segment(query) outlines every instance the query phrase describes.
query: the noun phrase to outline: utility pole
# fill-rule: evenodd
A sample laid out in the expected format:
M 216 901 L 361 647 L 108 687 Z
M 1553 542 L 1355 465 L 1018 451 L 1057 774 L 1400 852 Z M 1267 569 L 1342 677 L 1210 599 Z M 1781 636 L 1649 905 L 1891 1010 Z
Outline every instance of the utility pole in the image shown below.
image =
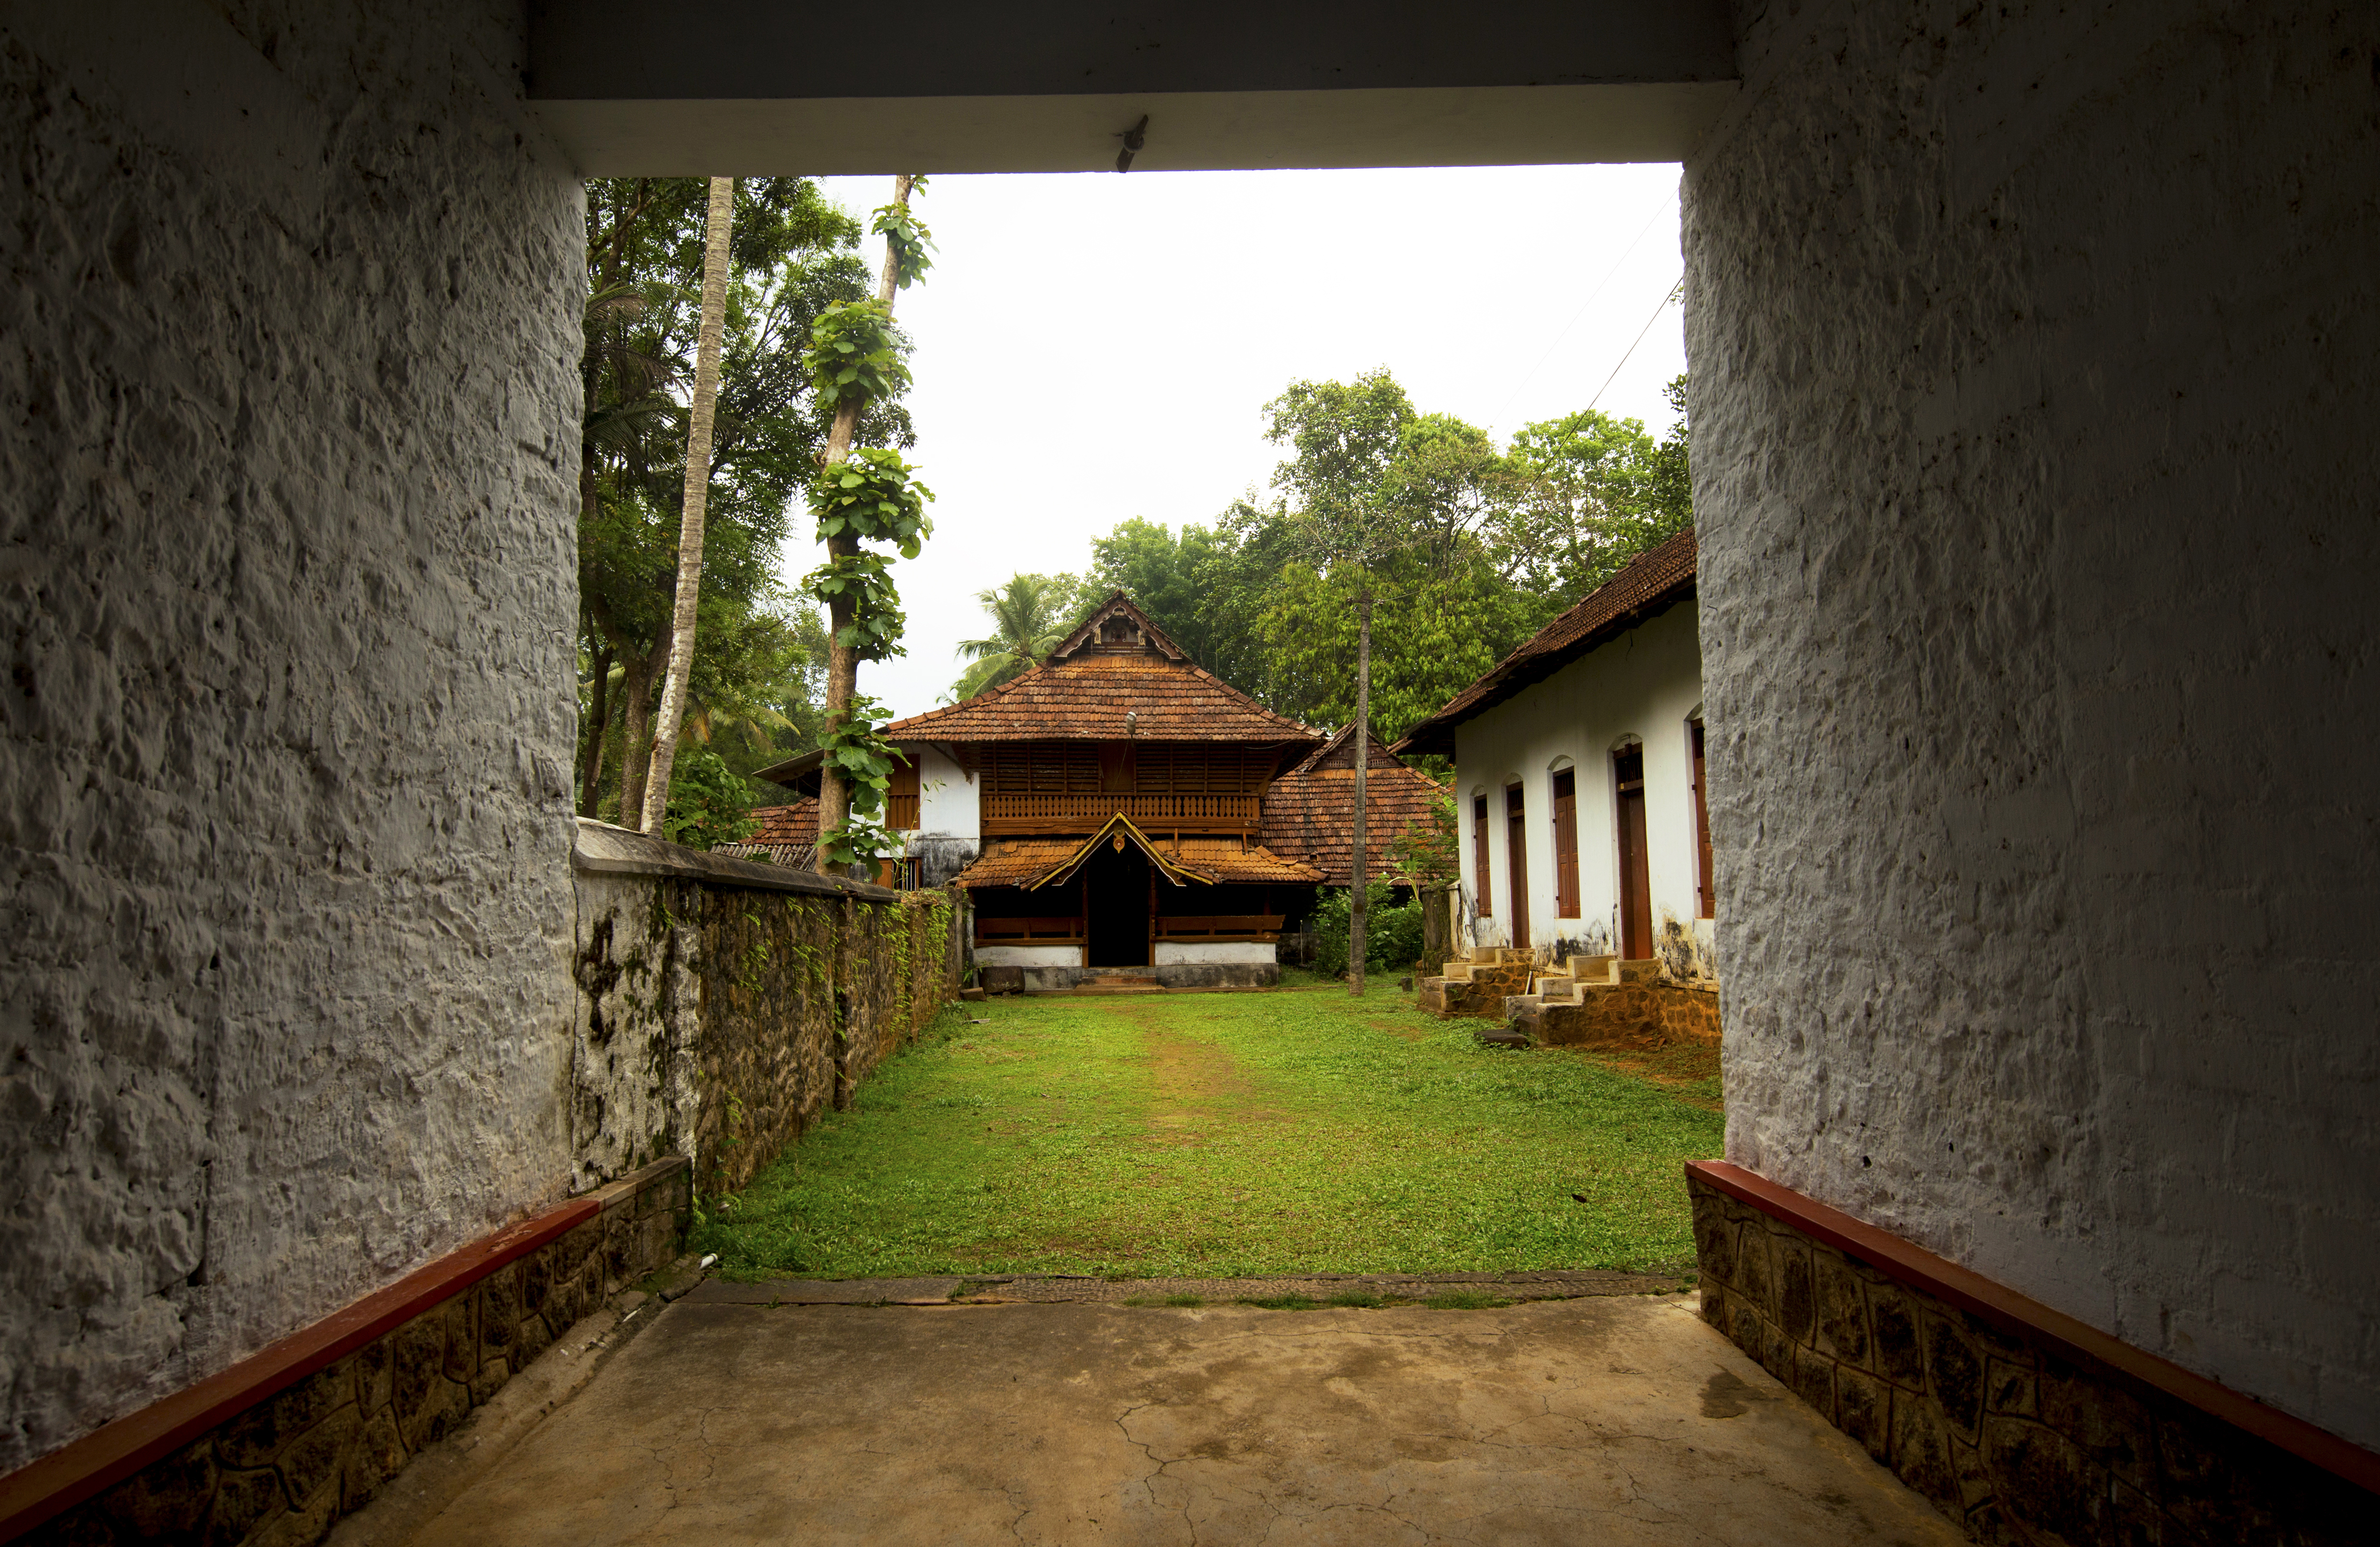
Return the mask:
M 1366 956 L 1368 812 L 1367 809 L 1368 724 L 1368 684 L 1372 602 L 1368 573 L 1359 573 L 1356 604 L 1359 628 L 1355 714 L 1350 738 L 1354 749 L 1354 813 L 1352 829 L 1349 970 L 1352 995 L 1360 996 L 1365 993 Z

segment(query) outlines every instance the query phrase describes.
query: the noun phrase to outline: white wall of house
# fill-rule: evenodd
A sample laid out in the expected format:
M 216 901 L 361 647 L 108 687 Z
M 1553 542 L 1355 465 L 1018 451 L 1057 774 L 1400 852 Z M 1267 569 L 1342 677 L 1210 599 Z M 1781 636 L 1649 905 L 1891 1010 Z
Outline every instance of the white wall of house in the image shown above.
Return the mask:
M 974 960 L 978 967 L 1079 967 L 1087 965 L 1084 947 L 1075 945 L 978 945 L 973 951 Z
M 1271 964 L 1278 961 L 1277 945 L 1267 943 L 1190 942 L 1179 943 L 1160 941 L 1155 947 L 1154 965 Z
M 1480 945 L 1530 944 L 1558 954 L 1614 952 L 1619 936 L 1620 865 L 1613 753 L 1632 740 L 1643 744 L 1651 920 L 1657 944 L 1672 966 L 1698 976 L 1713 975 L 1711 922 L 1698 918 L 1699 856 L 1692 780 L 1691 721 L 1702 703 L 1696 607 L 1690 600 L 1617 638 L 1456 729 L 1456 753 L 1462 879 L 1475 915 L 1474 941 Z M 1579 918 L 1557 917 L 1553 775 L 1565 767 L 1574 774 L 1579 860 Z M 1518 781 L 1524 790 L 1529 940 L 1515 942 L 1504 802 L 1506 786 Z M 1472 802 L 1483 795 L 1488 805 L 1488 875 L 1477 875 Z M 1481 916 L 1483 888 L 1493 907 Z
M 916 761 L 919 777 L 919 833 L 973 840 L 980 837 L 979 803 L 979 781 L 961 769 L 955 761 L 937 749 L 921 744 L 905 744 L 900 749 Z

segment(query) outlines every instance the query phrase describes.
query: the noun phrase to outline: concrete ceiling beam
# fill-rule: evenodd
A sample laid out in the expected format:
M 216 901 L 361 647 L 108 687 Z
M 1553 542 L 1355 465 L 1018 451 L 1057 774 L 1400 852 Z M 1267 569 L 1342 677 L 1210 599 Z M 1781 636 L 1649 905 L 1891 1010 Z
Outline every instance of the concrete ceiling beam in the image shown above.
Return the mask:
M 1536 0 L 1426 11 L 1333 4 L 1249 6 L 1123 16 L 1081 0 L 999 7 L 933 5 L 905 12 L 895 36 L 821 49 L 822 10 L 749 0 L 700 0 L 658 8 L 624 0 L 539 0 L 530 16 L 528 78 L 530 101 L 565 150 L 590 175 L 1061 171 L 1111 169 L 1125 128 L 1150 119 L 1134 170 L 1540 164 L 1680 159 L 1736 93 L 1734 48 L 1723 6 L 1713 0 L 1555 5 Z

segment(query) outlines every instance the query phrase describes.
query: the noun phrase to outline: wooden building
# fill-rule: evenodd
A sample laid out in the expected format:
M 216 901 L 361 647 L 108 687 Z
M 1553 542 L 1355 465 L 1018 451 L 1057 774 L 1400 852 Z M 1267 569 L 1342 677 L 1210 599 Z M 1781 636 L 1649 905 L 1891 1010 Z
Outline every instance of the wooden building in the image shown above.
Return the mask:
M 1067 988 L 1087 976 L 1124 969 L 1171 986 L 1250 986 L 1278 981 L 1277 942 L 1285 918 L 1303 910 L 1322 871 L 1269 850 L 1260 837 L 1266 796 L 1282 772 L 1305 761 L 1325 740 L 1315 729 L 1270 712 L 1198 667 L 1121 591 L 1102 602 L 1039 667 L 963 702 L 892 723 L 886 736 L 910 758 L 893 787 L 889 825 L 904 834 L 916 884 L 954 880 L 971 899 L 977 964 L 1024 968 L 1032 987 Z

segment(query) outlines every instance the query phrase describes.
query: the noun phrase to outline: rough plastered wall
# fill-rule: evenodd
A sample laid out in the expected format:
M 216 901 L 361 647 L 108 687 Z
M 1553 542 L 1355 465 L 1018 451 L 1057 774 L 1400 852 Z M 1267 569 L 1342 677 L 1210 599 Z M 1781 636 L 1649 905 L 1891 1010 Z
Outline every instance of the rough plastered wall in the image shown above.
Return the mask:
M 580 190 L 520 109 L 516 5 L 474 0 L 390 6 L 89 0 L 10 9 L 0 40 L 0 1107 L 8 1207 L 0 1223 L 0 1367 L 6 1383 L 0 1468 L 10 1468 L 214 1369 L 561 1191 L 567 1175 L 573 558 Z
M 2366 1444 L 2379 1443 L 2380 962 L 2371 945 L 2380 863 L 2380 538 L 2379 245 L 2380 23 L 2362 6 L 1774 4 L 1741 7 L 1744 98 L 1687 167 L 1685 224 L 1704 648 L 1725 979 L 1730 1158 L 1955 1259 L 2115 1334 Z

